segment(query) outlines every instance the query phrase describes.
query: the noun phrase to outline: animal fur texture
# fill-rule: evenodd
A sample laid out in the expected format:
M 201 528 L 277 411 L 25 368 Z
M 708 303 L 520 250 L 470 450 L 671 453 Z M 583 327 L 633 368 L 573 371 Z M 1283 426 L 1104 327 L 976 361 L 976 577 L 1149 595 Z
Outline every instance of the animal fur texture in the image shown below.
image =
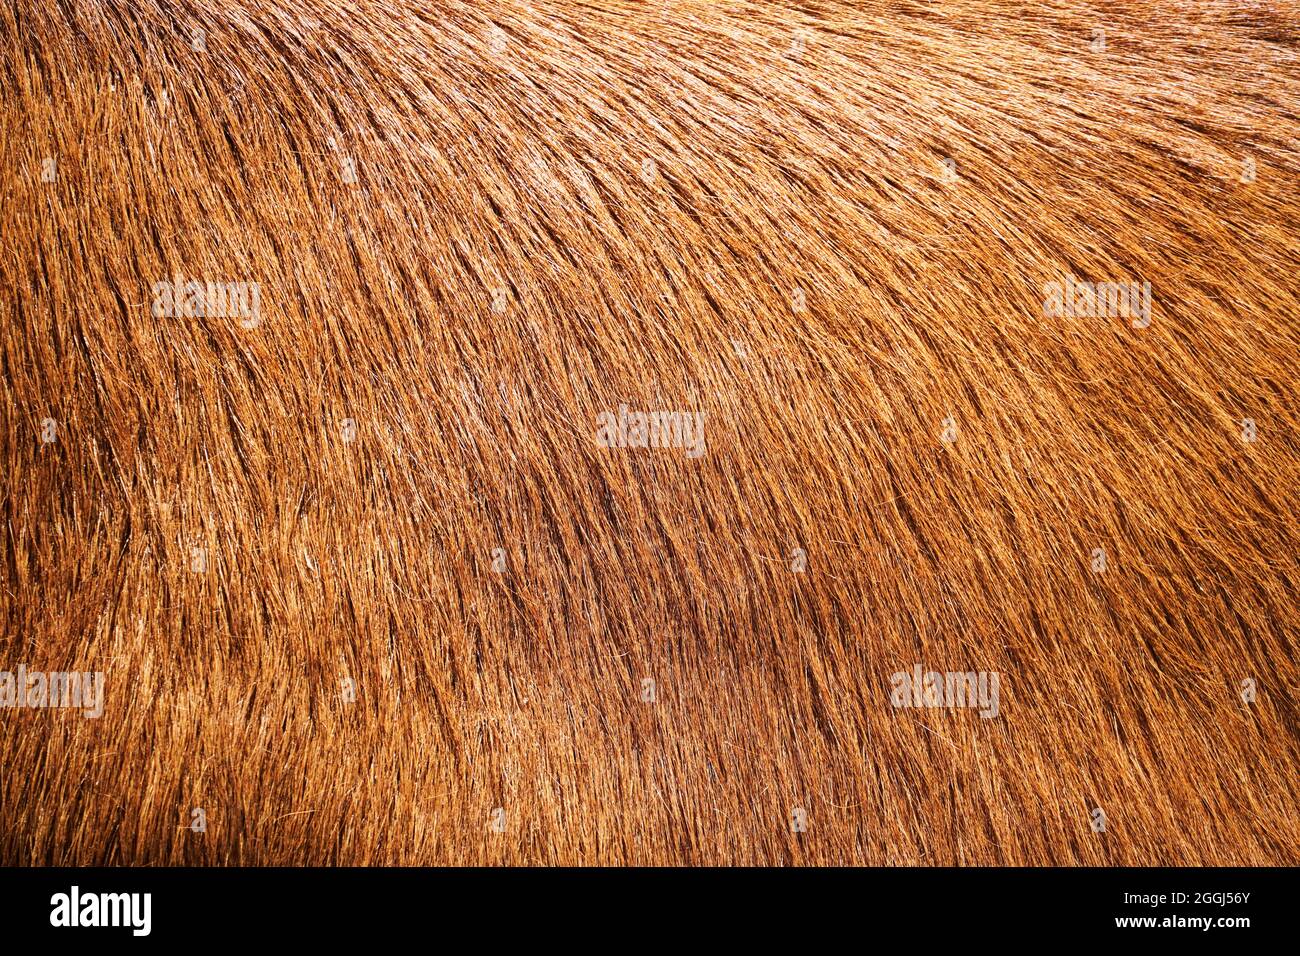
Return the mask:
M 3 526 L 0 669 L 16 676 L 0 713 L 0 862 L 12 864 L 1296 864 L 1300 859 L 1297 489 L 1300 217 L 1300 6 L 1292 2 L 769 2 L 18 0 L 0 6 L 0 329 Z M 30 673 L 102 673 L 102 715 L 54 705 Z M 948 672 L 972 677 L 963 706 Z

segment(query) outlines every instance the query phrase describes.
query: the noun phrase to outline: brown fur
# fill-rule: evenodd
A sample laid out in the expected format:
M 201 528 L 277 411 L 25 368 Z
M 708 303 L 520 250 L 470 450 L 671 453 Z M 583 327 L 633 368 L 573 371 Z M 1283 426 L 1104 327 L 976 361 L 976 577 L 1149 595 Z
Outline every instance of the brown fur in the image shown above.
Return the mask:
M 0 709 L 0 863 L 344 863 L 1247 864 L 1300 862 L 1296 535 L 1300 78 L 1295 5 L 1179 2 L 673 3 L 148 2 L 18 1 L 0 7 L 4 580 L 0 669 L 103 670 L 105 715 Z M 1001 674 L 1001 713 L 891 707 L 891 675 L 914 666 Z M 707 452 L 600 447 L 596 417 L 620 407 L 704 412 Z M 152 284 L 174 276 L 260 283 L 261 323 L 151 314 Z M 1063 277 L 1152 284 L 1152 321 L 1045 315 L 1043 288 Z

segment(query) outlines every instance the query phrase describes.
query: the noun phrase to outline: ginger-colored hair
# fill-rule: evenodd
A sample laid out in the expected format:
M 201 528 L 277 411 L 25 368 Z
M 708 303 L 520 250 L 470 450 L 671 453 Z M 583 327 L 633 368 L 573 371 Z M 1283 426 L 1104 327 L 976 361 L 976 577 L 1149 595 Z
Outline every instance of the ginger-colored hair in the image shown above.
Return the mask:
M 1300 7 L 1184 0 L 885 2 L 437 2 L 17 0 L 0 8 L 0 340 L 3 501 L 0 671 L 102 673 L 103 715 L 48 705 L 0 708 L 0 862 L 48 864 L 669 864 L 1252 864 L 1300 862 L 1298 431 L 1300 207 Z

